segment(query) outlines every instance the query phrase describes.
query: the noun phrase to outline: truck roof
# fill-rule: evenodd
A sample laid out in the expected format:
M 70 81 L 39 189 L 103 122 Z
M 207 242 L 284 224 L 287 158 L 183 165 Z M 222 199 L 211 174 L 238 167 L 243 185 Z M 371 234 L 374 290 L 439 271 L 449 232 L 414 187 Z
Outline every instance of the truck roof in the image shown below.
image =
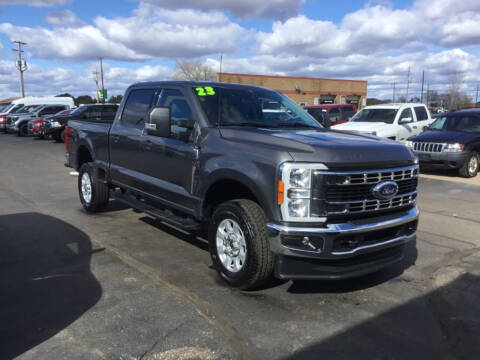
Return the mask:
M 177 81 L 172 80 L 170 81 L 163 81 L 141 82 L 132 84 L 129 88 L 137 87 L 154 86 L 163 86 L 167 85 L 174 86 L 189 86 L 187 87 L 202 86 L 222 87 L 229 88 L 239 88 L 239 87 L 248 89 L 266 89 L 275 91 L 275 90 L 263 87 L 251 85 L 244 84 L 230 83 L 217 82 L 209 81 Z
M 425 106 L 425 104 L 421 103 L 389 103 L 385 104 L 371 105 L 365 107 L 365 108 L 372 109 L 378 108 L 379 109 L 399 109 L 406 106 Z

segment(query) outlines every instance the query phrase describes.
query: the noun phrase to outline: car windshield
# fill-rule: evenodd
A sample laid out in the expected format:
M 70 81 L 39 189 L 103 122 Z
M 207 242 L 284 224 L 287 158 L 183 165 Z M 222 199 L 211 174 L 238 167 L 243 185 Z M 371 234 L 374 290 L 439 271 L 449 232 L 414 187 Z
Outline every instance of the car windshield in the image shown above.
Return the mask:
M 12 113 L 12 114 L 20 112 L 24 105 L 22 104 L 18 104 L 16 105 L 12 108 L 12 109 L 10 113 Z
M 82 105 L 70 112 L 71 115 L 77 115 L 85 111 L 88 107 L 89 106 L 83 105 Z
M 195 86 L 193 90 L 210 124 L 224 127 L 231 126 L 259 127 L 268 128 L 323 128 L 309 114 L 298 106 L 291 100 L 287 97 L 275 91 L 266 89 L 240 88 L 221 87 L 211 86 Z
M 445 116 L 439 118 L 430 125 L 429 130 L 451 131 L 472 132 L 480 132 L 480 117 L 474 116 L 453 116 L 449 117 Z
M 384 123 L 393 124 L 397 113 L 399 109 L 384 108 L 386 109 L 363 109 L 351 118 L 351 122 L 382 122 Z

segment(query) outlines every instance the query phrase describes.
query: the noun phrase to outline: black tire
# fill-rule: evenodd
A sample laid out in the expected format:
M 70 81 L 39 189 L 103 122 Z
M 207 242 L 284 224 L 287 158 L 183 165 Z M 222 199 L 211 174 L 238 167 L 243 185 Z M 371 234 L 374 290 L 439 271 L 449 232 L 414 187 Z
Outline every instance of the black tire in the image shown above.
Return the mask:
M 270 249 L 267 235 L 266 218 L 262 209 L 258 204 L 250 200 L 242 199 L 225 202 L 219 205 L 213 213 L 209 228 L 209 248 L 213 263 L 218 273 L 230 286 L 244 290 L 249 289 L 257 288 L 267 281 L 272 275 L 274 262 L 273 255 Z M 242 268 L 236 272 L 229 271 L 222 263 L 219 257 L 216 242 L 217 234 L 217 230 L 221 222 L 226 219 L 232 219 L 239 225 L 244 235 L 246 246 L 246 257 Z
M 23 137 L 29 136 L 28 135 L 28 125 L 29 124 L 25 123 L 21 125 L 20 126 L 18 132 L 18 136 Z
M 63 129 L 60 134 L 60 138 L 59 136 L 60 142 L 64 143 L 65 141 L 65 129 Z
M 459 172 L 460 176 L 467 178 L 471 178 L 476 176 L 479 170 L 479 166 L 480 160 L 478 153 L 474 151 L 471 151 L 469 155 L 467 160 L 463 166 L 459 169 Z M 477 165 L 475 166 L 471 167 L 473 161 Z
M 51 138 L 55 141 L 58 142 L 62 141 L 61 140 L 58 133 L 55 133 L 51 134 Z
M 80 200 L 84 209 L 88 212 L 98 212 L 103 210 L 107 207 L 109 200 L 109 188 L 105 183 L 99 182 L 93 169 L 87 162 L 81 166 L 78 177 L 78 189 Z M 90 200 L 84 197 L 82 190 L 82 180 L 85 173 L 89 177 L 90 181 Z

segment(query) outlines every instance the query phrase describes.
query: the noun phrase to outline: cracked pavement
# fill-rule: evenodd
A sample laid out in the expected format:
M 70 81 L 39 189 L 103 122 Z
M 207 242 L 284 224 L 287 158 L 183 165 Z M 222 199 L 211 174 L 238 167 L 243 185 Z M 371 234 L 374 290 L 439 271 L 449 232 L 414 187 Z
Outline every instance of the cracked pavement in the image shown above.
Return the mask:
M 81 359 L 320 359 L 480 359 L 480 205 L 480 186 L 462 182 L 439 180 L 429 175 L 420 179 L 419 203 L 422 213 L 416 241 L 409 244 L 403 262 L 382 272 L 343 282 L 298 281 L 294 282 L 273 281 L 261 290 L 242 292 L 226 288 L 213 271 L 205 240 L 163 224 L 114 202 L 107 211 L 96 216 L 87 215 L 81 208 L 76 189 L 76 181 L 63 166 L 64 145 L 55 143 L 0 134 L 0 320 L 0 358 L 39 359 L 63 358 Z

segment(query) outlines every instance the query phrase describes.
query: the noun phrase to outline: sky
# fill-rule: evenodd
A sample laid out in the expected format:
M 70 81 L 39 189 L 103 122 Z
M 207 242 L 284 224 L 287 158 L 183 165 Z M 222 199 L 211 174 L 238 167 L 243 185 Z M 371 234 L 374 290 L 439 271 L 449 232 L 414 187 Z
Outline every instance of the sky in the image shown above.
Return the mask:
M 54 95 L 67 92 L 76 96 L 84 94 L 95 95 L 94 71 L 99 68 L 98 57 L 103 56 L 105 85 L 109 95 L 121 94 L 133 82 L 171 79 L 176 59 L 201 60 L 218 71 L 221 53 L 224 72 L 368 80 L 368 97 L 391 99 L 394 81 L 398 95 L 406 92 L 407 76 L 410 67 L 409 94 L 420 96 L 422 71 L 430 90 L 445 91 L 452 78 L 462 79 L 462 90 L 475 99 L 477 83 L 480 79 L 479 49 L 480 45 L 480 0 L 335 0 L 121 0 L 0 0 L 0 99 L 19 95 L 19 84 L 12 41 L 19 40 L 27 43 L 24 54 L 29 68 L 24 74 L 26 95 Z

